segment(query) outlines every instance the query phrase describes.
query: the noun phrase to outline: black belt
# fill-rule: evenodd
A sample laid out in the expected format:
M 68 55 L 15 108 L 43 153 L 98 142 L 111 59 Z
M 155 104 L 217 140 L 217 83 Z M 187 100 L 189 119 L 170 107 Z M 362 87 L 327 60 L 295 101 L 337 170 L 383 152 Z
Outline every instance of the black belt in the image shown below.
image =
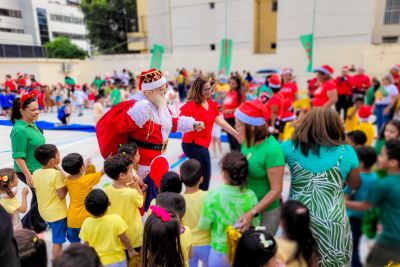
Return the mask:
M 168 140 L 163 144 L 155 144 L 142 141 L 135 139 L 131 137 L 129 137 L 128 140 L 129 143 L 135 143 L 137 146 L 145 149 L 156 150 L 162 151 L 162 152 L 166 150 L 168 142 Z

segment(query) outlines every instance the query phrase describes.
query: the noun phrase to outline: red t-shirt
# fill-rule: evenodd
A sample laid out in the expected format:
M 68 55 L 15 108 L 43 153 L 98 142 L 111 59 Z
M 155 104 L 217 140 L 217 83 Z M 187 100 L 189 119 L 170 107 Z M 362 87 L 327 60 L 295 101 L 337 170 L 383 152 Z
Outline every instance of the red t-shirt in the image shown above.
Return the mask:
M 226 110 L 233 110 L 233 111 L 228 113 L 224 113 L 224 118 L 228 119 L 230 118 L 234 118 L 234 110 L 240 105 L 238 102 L 238 95 L 237 91 L 233 90 L 232 90 L 227 93 L 225 98 L 223 102 L 223 109 Z M 242 99 L 242 103 L 244 100 L 245 99 Z
M 20 80 L 19 78 L 18 84 L 19 86 L 23 86 L 26 87 L 26 83 L 27 85 L 26 80 L 25 78 L 21 78 Z
M 352 77 L 352 84 L 353 88 L 360 90 L 364 90 L 366 91 L 371 86 L 371 82 L 369 77 L 367 75 L 363 75 L 357 74 Z
M 308 81 L 308 91 L 309 95 L 313 95 L 315 90 L 316 90 L 318 86 L 317 85 L 318 80 L 317 79 L 316 77 L 313 78 Z
M 284 108 L 284 100 L 282 96 L 278 93 L 273 93 L 272 97 L 269 99 L 265 105 L 266 105 L 266 119 L 269 120 L 271 119 L 272 107 L 273 106 L 278 106 L 278 110 L 277 119 L 281 119 L 283 114 Z
M 312 100 L 313 107 L 321 107 L 325 105 L 329 100 L 327 93 L 329 91 L 333 90 L 337 90 L 337 87 L 335 82 L 331 79 L 320 84 L 320 85 L 317 90 L 314 91 L 314 97 Z
M 284 84 L 283 85 L 279 92 L 285 99 L 289 99 L 292 102 L 294 102 L 296 97 L 296 92 L 297 94 L 298 88 L 296 82 L 292 81 Z
M 393 82 L 397 87 L 400 94 L 400 75 L 393 75 L 392 73 Z
M 210 99 L 208 101 L 208 111 L 200 104 L 196 104 L 194 101 L 190 101 L 184 104 L 181 108 L 181 115 L 193 117 L 196 121 L 203 121 L 206 127 L 201 131 L 196 131 L 188 132 L 183 135 L 182 142 L 187 143 L 191 143 L 193 142 L 198 145 L 208 148 L 210 144 L 211 140 L 211 136 L 212 130 L 216 117 L 220 115 L 218 108 L 218 104 Z
M 15 84 L 13 80 L 8 80 L 5 82 L 5 86 L 6 90 L 7 88 L 11 91 L 15 91 L 16 89 L 16 88 Z
M 352 94 L 352 78 L 350 75 L 346 75 L 343 81 L 342 76 L 338 76 L 335 80 L 337 86 L 338 94 L 339 95 L 347 95 L 351 96 Z

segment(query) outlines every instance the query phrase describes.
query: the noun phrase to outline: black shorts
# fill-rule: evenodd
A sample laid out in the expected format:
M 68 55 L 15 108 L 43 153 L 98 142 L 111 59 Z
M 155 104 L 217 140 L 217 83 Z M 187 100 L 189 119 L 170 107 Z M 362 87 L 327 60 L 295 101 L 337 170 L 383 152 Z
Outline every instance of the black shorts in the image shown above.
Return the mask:
M 66 126 L 67 122 L 67 118 L 71 115 L 70 114 L 66 114 L 61 118 L 59 118 L 63 125 L 64 123 Z

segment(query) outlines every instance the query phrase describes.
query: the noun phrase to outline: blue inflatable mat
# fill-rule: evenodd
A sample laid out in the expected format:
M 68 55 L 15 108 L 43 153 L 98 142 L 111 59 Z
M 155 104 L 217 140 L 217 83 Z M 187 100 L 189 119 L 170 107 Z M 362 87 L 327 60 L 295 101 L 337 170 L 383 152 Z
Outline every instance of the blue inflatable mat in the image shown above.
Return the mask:
M 56 130 L 75 131 L 92 132 L 96 132 L 95 126 L 92 125 L 74 124 L 65 125 L 57 126 L 53 122 L 41 121 L 37 121 L 36 123 L 37 127 L 38 127 L 43 130 Z M 168 136 L 171 138 L 177 139 L 181 139 L 182 137 L 182 133 L 176 132 L 178 133 L 172 133 Z M 0 125 L 7 126 L 12 126 L 12 123 L 8 120 L 0 120 Z M 228 141 L 226 133 L 221 135 L 221 140 L 222 142 L 226 142 Z

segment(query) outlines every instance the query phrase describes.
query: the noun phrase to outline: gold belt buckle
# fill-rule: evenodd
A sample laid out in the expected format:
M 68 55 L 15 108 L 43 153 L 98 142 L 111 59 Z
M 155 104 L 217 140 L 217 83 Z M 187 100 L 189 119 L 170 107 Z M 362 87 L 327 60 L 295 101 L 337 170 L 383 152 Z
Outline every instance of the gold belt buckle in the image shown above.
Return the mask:
M 162 151 L 161 149 L 161 154 L 162 154 L 166 151 L 169 139 L 167 139 L 163 144 Z

